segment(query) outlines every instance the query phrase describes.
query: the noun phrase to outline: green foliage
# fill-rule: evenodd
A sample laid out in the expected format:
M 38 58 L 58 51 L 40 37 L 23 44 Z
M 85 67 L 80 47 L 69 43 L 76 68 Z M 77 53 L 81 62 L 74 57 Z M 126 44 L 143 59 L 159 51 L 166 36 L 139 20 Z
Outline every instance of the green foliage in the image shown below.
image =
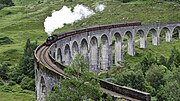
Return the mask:
M 4 7 L 10 6 L 14 6 L 14 2 L 13 4 L 12 0 L 0 0 L 0 9 L 2 9 Z
M 0 45 L 4 45 L 13 43 L 13 41 L 8 37 L 1 37 L 0 40 Z
M 33 94 L 27 94 L 15 92 L 0 92 L 0 101 L 35 101 L 36 99 L 33 92 Z
M 144 58 L 140 63 L 138 66 L 140 67 L 143 72 L 143 75 L 152 65 L 157 63 L 157 59 L 150 53 L 148 55 L 144 57 Z
M 22 93 L 23 89 L 22 90 L 21 86 L 16 84 L 17 85 L 13 85 L 12 88 L 12 92 L 15 92 Z
M 3 62 L 1 66 L 0 64 L 0 76 L 2 79 L 6 79 L 7 81 L 8 77 L 8 73 L 10 70 L 8 66 L 11 65 L 7 62 Z
M 61 80 L 61 87 L 59 88 L 56 87 L 54 91 L 55 92 L 50 93 L 48 97 L 45 99 L 48 101 L 80 101 L 87 100 L 89 101 L 89 99 L 94 100 L 100 100 L 102 95 L 102 91 L 100 90 L 100 86 L 98 82 L 95 78 L 95 76 L 92 72 L 88 72 L 88 66 L 84 61 L 84 59 L 82 55 L 77 55 L 79 56 L 76 56 L 72 63 L 70 67 L 65 68 L 65 72 L 66 72 L 69 78 L 70 79 L 65 79 Z
M 107 95 L 106 100 L 104 101 L 114 101 L 111 95 Z
M 158 100 L 161 101 L 179 101 L 180 95 L 180 84 L 175 80 L 176 81 L 169 82 L 163 86 L 162 85 L 161 89 L 157 95 Z
M 28 76 L 32 78 L 34 78 L 35 73 L 34 70 L 34 54 L 33 56 L 34 51 L 37 46 L 37 42 L 33 43 L 30 42 L 30 39 L 28 39 L 25 46 L 24 53 L 24 54 L 20 62 L 19 68 L 20 70 L 19 71 L 20 73 Z
M 112 82 L 116 81 L 115 83 L 123 86 L 127 86 L 144 91 L 151 93 L 152 96 L 156 99 L 160 101 L 178 101 L 179 97 L 180 77 L 180 69 L 179 60 L 180 50 L 174 47 L 171 50 L 169 57 L 164 57 L 162 54 L 159 58 L 153 55 L 152 52 L 146 53 L 147 55 L 135 66 L 133 68 L 130 62 L 128 68 L 126 67 L 122 68 L 124 67 L 119 68 L 118 66 L 113 66 L 111 70 L 107 72 L 100 73 L 100 77 L 103 78 L 107 77 L 107 79 L 112 78 L 117 80 L 113 80 Z M 170 89 L 172 85 L 176 85 L 173 87 L 172 86 L 172 90 Z M 173 91 L 174 89 L 174 93 Z
M 161 66 L 153 65 L 152 65 L 150 69 L 146 72 L 146 79 L 150 84 L 151 86 L 157 90 L 159 90 L 157 89 L 161 86 L 159 85 L 164 85 L 165 82 L 163 78 L 164 78 L 164 77 L 168 71 L 168 70 L 165 66 L 159 65 Z
M 12 92 L 12 86 L 9 86 L 5 84 L 6 85 L 2 86 L 0 90 L 4 92 Z
M 133 88 L 145 91 L 144 87 L 145 89 L 145 79 L 143 74 L 141 70 L 136 71 L 125 69 L 127 70 L 125 70 L 120 73 L 115 77 L 113 78 L 117 78 L 117 84 L 122 85 L 128 86 Z
M 180 93 L 180 68 L 173 68 L 172 72 L 170 72 L 166 75 L 164 79 L 166 80 L 166 81 L 165 85 L 163 85 L 161 86 L 159 91 L 157 95 L 158 100 L 169 101 L 178 101 L 180 97 L 179 95 Z
M 8 86 L 12 86 L 16 85 L 16 82 L 12 81 L 9 81 Z
M 35 89 L 35 83 L 34 79 L 32 79 L 28 77 L 24 77 L 21 82 L 20 84 L 22 89 L 25 89 L 34 91 Z

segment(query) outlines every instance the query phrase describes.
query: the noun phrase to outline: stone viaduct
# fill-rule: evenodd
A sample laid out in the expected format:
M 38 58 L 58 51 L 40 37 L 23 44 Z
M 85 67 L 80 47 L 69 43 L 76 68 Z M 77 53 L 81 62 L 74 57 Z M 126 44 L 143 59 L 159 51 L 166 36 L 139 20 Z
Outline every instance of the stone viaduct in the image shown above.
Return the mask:
M 87 32 L 83 32 L 79 34 L 69 36 L 56 41 L 49 46 L 45 46 L 47 47 L 47 53 L 43 55 L 48 55 L 49 61 L 52 60 L 58 62 L 62 66 L 71 64 L 71 62 L 77 54 L 83 54 L 85 58 L 85 61 L 88 62 L 89 66 L 89 70 L 94 72 L 98 72 L 102 70 L 108 70 L 108 66 L 109 67 L 113 64 L 119 65 L 118 63 L 124 61 L 124 57 L 125 47 L 127 47 L 127 53 L 132 56 L 134 56 L 136 52 L 135 47 L 135 41 L 139 42 L 140 48 L 148 48 L 148 42 L 152 42 L 152 44 L 156 46 L 160 45 L 161 33 L 164 32 L 165 38 L 166 42 L 171 42 L 173 39 L 173 34 L 174 32 L 178 33 L 178 37 L 180 40 L 180 23 L 160 23 L 156 24 L 143 24 L 139 26 L 131 26 L 107 29 L 91 31 Z M 40 45 L 35 51 L 35 56 L 36 60 L 35 62 L 36 78 L 36 82 L 37 100 L 39 101 L 43 101 L 47 91 L 51 90 L 54 84 L 59 84 L 59 80 L 64 77 L 63 76 L 63 72 L 58 72 L 61 70 L 53 70 L 50 68 L 54 66 L 48 66 L 48 63 L 43 62 L 42 58 L 43 60 L 42 54 L 38 51 L 42 50 L 43 45 Z M 149 40 L 148 36 L 152 37 L 153 38 Z M 113 40 L 115 40 L 114 42 L 113 44 Z M 58 73 L 60 73 L 60 77 Z M 127 43 L 127 45 L 124 44 Z M 113 62 L 114 59 L 114 64 Z
M 50 51 L 50 53 L 55 60 L 64 65 L 69 65 L 76 54 L 83 54 L 86 58 L 86 60 L 89 64 L 89 70 L 91 71 L 108 70 L 107 66 L 108 67 L 112 65 L 113 56 L 112 52 L 113 48 L 112 44 L 113 36 L 115 39 L 115 64 L 117 65 L 119 61 L 123 62 L 124 58 L 123 56 L 124 54 L 124 43 L 123 41 L 126 34 L 128 38 L 127 40 L 128 46 L 127 44 L 128 50 L 128 54 L 134 56 L 135 54 L 135 37 L 138 37 L 138 33 L 140 37 L 141 38 L 137 40 L 140 42 L 140 48 L 147 48 L 148 46 L 148 37 L 147 39 L 148 34 L 152 34 L 152 44 L 155 45 L 160 45 L 160 32 L 165 31 L 165 36 L 166 36 L 165 40 L 168 42 L 172 42 L 172 36 L 175 29 L 180 27 L 180 23 L 166 23 L 164 24 L 150 24 L 139 26 L 124 27 L 111 29 L 100 30 L 89 32 L 87 32 L 76 35 L 59 40 L 51 46 Z M 180 39 L 180 34 L 179 37 Z

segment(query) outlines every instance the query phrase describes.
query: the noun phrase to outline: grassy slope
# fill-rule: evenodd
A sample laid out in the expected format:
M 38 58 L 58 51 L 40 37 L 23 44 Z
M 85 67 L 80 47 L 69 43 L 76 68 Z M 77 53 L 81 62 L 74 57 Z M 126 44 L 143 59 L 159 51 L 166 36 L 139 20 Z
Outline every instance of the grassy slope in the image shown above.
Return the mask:
M 0 10 L 0 37 L 8 36 L 15 43 L 6 45 L 0 45 L 0 64 L 4 61 L 10 61 L 14 65 L 16 65 L 22 55 L 24 46 L 27 38 L 29 38 L 34 41 L 37 40 L 40 45 L 46 39 L 47 35 L 44 31 L 43 23 L 45 18 L 50 15 L 52 10 L 59 10 L 63 5 L 74 6 L 77 4 L 83 4 L 90 7 L 94 9 L 96 4 L 102 2 L 108 7 L 104 11 L 96 14 L 90 17 L 91 18 L 84 19 L 73 24 L 73 26 L 67 24 L 64 28 L 56 30 L 54 33 L 65 31 L 72 29 L 91 26 L 103 24 L 118 23 L 122 22 L 135 21 L 140 21 L 144 23 L 156 23 L 157 21 L 164 22 L 179 22 L 180 16 L 180 4 L 173 3 L 169 2 L 161 3 L 157 3 L 135 2 L 127 3 L 123 4 L 117 1 L 111 2 L 107 0 L 102 1 L 98 0 L 94 1 L 93 0 L 89 1 L 78 0 L 71 2 L 64 3 L 61 1 L 55 1 L 45 0 L 51 2 L 45 2 L 39 5 L 36 0 L 22 0 L 13 0 L 17 6 L 6 8 Z M 171 47 L 175 46 L 180 50 L 180 41 L 175 40 L 171 43 L 167 43 L 163 42 L 163 44 L 157 47 L 150 45 L 149 46 L 150 49 L 144 49 L 144 50 L 136 48 L 136 52 L 139 54 L 134 57 L 127 56 L 126 54 L 125 58 L 130 63 L 134 64 L 146 54 L 146 51 L 154 51 L 154 54 L 159 56 L 162 54 L 168 57 Z M 17 97 L 22 98 L 22 101 L 25 99 L 28 101 L 29 98 L 34 98 L 34 97 L 21 94 L 16 94 L 6 93 L 0 92 L 0 100 L 5 101 L 9 101 Z M 163 50 L 161 51 L 158 50 Z
M 19 93 L 14 93 L 4 92 L 0 92 L 0 101 L 35 101 L 35 96 L 34 95 Z
M 125 53 L 125 57 L 124 57 L 126 62 L 128 62 L 131 66 L 135 66 L 138 62 L 142 60 L 144 57 L 145 56 L 149 53 L 151 52 L 154 57 L 158 57 L 163 56 L 167 58 L 169 58 L 170 54 L 171 54 L 171 50 L 175 47 L 176 49 L 180 50 L 180 40 L 177 40 L 175 39 L 171 42 L 165 42 L 165 40 L 162 40 L 160 45 L 159 46 L 155 46 L 151 44 L 151 42 L 148 43 L 148 48 L 146 49 L 141 49 L 139 48 L 137 42 L 136 44 L 135 48 L 136 46 L 135 52 L 136 50 L 136 55 L 134 56 L 130 56 L 126 54 Z M 127 50 L 124 51 L 127 53 Z
M 57 10 L 59 9 L 64 5 L 73 6 L 81 3 L 92 8 L 95 8 L 95 5 L 100 1 L 87 1 L 77 0 L 73 2 L 61 3 L 63 2 L 59 1 L 49 3 L 45 2 L 46 3 L 38 4 L 36 1 L 34 4 L 24 5 L 23 6 L 24 2 L 19 4 L 19 0 L 14 0 L 17 5 L 17 6 L 6 8 L 0 10 L 0 37 L 8 36 L 12 39 L 14 43 L 13 44 L 5 45 L 1 45 L 0 48 L 0 63 L 4 61 L 10 61 L 14 63 L 17 63 L 22 54 L 24 45 L 27 38 L 29 38 L 34 41 L 36 40 L 40 43 L 44 42 L 45 38 L 46 40 L 47 35 L 44 31 L 43 23 L 45 18 L 50 15 L 51 11 L 55 9 Z M 169 2 L 163 3 L 153 3 L 139 2 L 135 2 L 127 3 L 123 4 L 117 1 L 109 2 L 105 0 L 104 4 L 106 4 L 107 8 L 102 12 L 96 14 L 89 18 L 76 22 L 73 26 L 67 24 L 64 28 L 56 30 L 54 33 L 57 33 L 62 31 L 66 31 L 72 29 L 91 26 L 103 24 L 115 23 L 133 21 L 140 21 L 144 23 L 155 23 L 156 21 L 165 22 L 175 22 L 179 21 L 180 15 L 180 4 L 173 3 Z M 31 0 L 32 3 L 35 0 Z

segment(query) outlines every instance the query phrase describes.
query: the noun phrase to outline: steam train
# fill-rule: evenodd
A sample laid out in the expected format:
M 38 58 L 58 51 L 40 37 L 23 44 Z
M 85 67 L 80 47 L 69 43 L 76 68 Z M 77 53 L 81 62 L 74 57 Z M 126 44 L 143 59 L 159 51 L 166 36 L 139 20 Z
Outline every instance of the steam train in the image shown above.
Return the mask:
M 122 23 L 114 24 L 103 25 L 91 27 L 78 29 L 69 31 L 70 32 L 60 33 L 56 35 L 53 35 L 48 37 L 45 44 L 48 46 L 49 46 L 53 43 L 60 39 L 70 36 L 86 32 L 96 31 L 97 30 L 101 30 L 115 28 L 125 27 L 134 26 L 141 26 L 141 22 L 130 22 L 126 23 Z

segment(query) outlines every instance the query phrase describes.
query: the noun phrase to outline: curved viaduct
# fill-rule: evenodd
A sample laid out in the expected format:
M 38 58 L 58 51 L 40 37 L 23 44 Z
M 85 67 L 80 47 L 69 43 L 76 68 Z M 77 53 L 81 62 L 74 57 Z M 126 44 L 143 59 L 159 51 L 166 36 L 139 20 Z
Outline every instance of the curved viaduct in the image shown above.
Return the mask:
M 169 23 L 149 24 L 145 24 L 138 26 L 121 27 L 111 28 L 107 28 L 88 31 L 81 31 L 77 34 L 69 35 L 66 37 L 60 38 L 49 46 L 47 46 L 44 44 L 40 45 L 35 51 L 35 60 L 36 58 L 35 65 L 36 89 L 37 101 L 44 101 L 44 98 L 48 91 L 52 90 L 54 84 L 59 84 L 61 79 L 66 78 L 63 71 L 64 65 L 69 65 L 74 58 L 78 54 L 83 54 L 85 61 L 89 63 L 89 70 L 94 72 L 98 72 L 102 70 L 107 70 L 113 64 L 119 65 L 118 62 L 124 62 L 124 50 L 126 46 L 127 48 L 127 54 L 134 56 L 135 54 L 135 39 L 137 39 L 140 43 L 140 48 L 148 48 L 148 36 L 151 35 L 152 37 L 152 45 L 160 45 L 160 33 L 163 31 L 165 34 L 165 40 L 168 42 L 172 42 L 173 32 L 177 31 L 179 40 L 180 38 L 180 22 L 176 23 Z M 117 96 L 123 97 L 130 100 L 139 100 L 150 101 L 150 94 L 132 89 L 112 84 L 105 81 L 99 81 L 102 87 L 104 92 L 109 93 L 112 95 Z M 123 44 L 126 39 L 127 41 L 127 46 Z M 88 27 L 91 28 L 95 28 L 99 26 L 94 27 Z M 136 38 L 139 34 L 139 39 Z M 113 86 L 109 88 L 107 86 Z M 113 44 L 113 39 L 115 41 Z M 80 30 L 82 29 L 77 29 Z M 114 64 L 113 62 L 114 59 Z

